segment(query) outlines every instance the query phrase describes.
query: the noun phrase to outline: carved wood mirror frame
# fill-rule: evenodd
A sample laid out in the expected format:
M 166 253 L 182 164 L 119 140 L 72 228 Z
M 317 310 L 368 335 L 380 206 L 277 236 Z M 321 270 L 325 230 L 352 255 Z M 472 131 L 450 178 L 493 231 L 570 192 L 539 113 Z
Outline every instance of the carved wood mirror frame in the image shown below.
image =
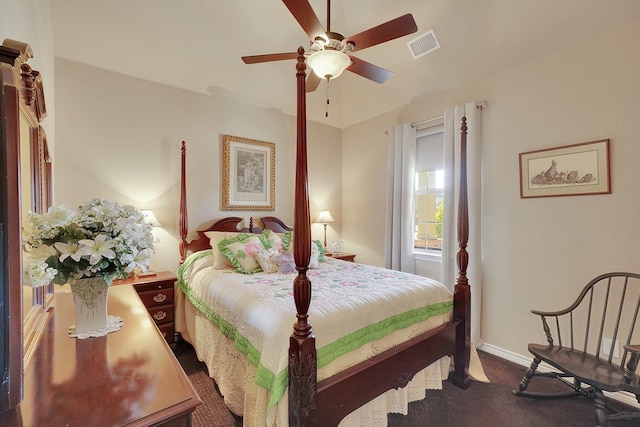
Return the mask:
M 2 346 L 6 376 L 3 380 L 0 390 L 0 411 L 19 405 L 22 398 L 22 382 L 24 367 L 28 362 L 48 317 L 48 310 L 53 294 L 53 285 L 32 289 L 23 286 L 22 271 L 23 252 L 22 233 L 22 220 L 29 211 L 40 213 L 46 212 L 52 201 L 51 180 L 52 169 L 45 133 L 39 122 L 47 115 L 41 76 L 25 62 L 34 56 L 28 44 L 5 39 L 0 49 L 0 80 L 1 128 L 3 185 L 5 189 L 0 202 L 2 206 L 3 238 L 3 270 L 2 274 L 4 303 L 5 309 L 3 313 L 4 338 Z

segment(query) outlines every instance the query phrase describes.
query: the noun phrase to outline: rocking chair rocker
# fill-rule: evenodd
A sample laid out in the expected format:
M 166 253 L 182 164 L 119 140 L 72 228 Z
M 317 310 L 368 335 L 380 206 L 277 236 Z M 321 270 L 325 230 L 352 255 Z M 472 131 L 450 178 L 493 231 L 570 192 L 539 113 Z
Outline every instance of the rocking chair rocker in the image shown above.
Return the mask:
M 535 398 L 551 398 L 585 396 L 594 401 L 596 426 L 601 427 L 611 420 L 640 420 L 640 412 L 621 412 L 604 400 L 604 392 L 628 392 L 635 395 L 636 400 L 640 403 L 640 385 L 637 370 L 640 353 L 640 346 L 631 343 L 640 344 L 640 328 L 636 331 L 640 307 L 640 274 L 615 272 L 604 274 L 593 279 L 583 289 L 574 303 L 566 309 L 554 312 L 531 311 L 539 316 L 549 345 L 529 344 L 528 349 L 534 358 L 518 389 L 512 392 L 517 396 Z M 547 393 L 526 391 L 532 377 L 555 377 L 573 390 L 563 393 Z M 538 373 L 537 369 L 542 360 L 558 371 Z M 556 344 L 547 320 L 551 319 L 558 340 Z M 620 359 L 618 341 L 622 342 L 623 351 Z M 563 342 L 563 335 L 569 337 L 569 342 Z

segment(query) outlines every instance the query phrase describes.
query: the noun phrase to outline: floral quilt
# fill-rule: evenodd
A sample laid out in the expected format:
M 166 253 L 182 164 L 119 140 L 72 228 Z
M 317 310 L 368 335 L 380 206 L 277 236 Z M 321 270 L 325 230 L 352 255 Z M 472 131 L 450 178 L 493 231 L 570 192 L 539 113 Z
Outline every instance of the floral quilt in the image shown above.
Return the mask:
M 445 286 L 436 281 L 424 277 L 378 267 L 327 258 L 317 269 L 311 269 L 306 273 L 312 284 L 312 299 L 309 311 L 309 318 L 316 340 L 318 370 L 355 349 L 406 328 L 416 335 L 422 331 L 411 329 L 416 325 L 438 316 L 449 317 L 453 306 L 452 296 Z M 228 337 L 234 340 L 236 348 L 247 357 L 250 363 L 257 367 L 256 383 L 270 392 L 270 407 L 284 395 L 287 384 L 288 343 L 296 317 L 292 286 L 295 274 L 264 273 L 242 274 L 231 268 L 217 270 L 213 268 L 213 257 L 210 250 L 193 253 L 178 270 L 178 286 L 195 307 L 201 312 Z

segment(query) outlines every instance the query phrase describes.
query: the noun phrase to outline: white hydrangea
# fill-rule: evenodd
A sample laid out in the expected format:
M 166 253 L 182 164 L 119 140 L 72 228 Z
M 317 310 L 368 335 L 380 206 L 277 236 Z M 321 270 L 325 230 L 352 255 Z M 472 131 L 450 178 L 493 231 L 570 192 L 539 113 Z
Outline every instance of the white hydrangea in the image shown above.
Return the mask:
M 137 269 L 144 271 L 148 268 L 154 248 L 151 226 L 145 222 L 142 213 L 132 206 L 119 204 L 105 199 L 95 198 L 80 206 L 76 212 L 63 205 L 53 207 L 44 215 L 29 213 L 23 227 L 23 236 L 27 253 L 24 268 L 25 283 L 31 286 L 42 286 L 52 281 L 58 285 L 73 282 L 76 278 L 103 276 L 108 284 L 115 278 L 126 278 L 129 273 Z

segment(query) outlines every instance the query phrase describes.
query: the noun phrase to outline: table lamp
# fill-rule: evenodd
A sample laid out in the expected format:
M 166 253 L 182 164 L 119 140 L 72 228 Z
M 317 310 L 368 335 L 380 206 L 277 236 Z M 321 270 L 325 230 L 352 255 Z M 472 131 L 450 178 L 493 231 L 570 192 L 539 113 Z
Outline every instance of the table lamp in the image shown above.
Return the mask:
M 318 217 L 318 218 L 317 222 L 323 224 L 324 228 L 324 246 L 326 249 L 327 245 L 327 241 L 326 232 L 327 224 L 335 221 L 333 217 L 331 215 L 329 211 L 321 211 Z
M 143 216 L 145 221 L 153 227 L 159 227 L 160 225 L 159 221 L 156 218 L 152 210 L 150 209 L 141 209 L 140 212 L 141 212 Z

